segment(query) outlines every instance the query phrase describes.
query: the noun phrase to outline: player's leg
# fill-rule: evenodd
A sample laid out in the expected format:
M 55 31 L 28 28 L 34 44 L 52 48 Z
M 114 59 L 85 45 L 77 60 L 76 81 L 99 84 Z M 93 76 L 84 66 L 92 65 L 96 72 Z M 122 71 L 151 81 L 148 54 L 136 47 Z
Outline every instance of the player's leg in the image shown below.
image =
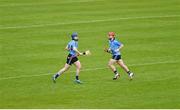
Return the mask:
M 124 69 L 124 72 L 125 70 L 131 79 L 132 79 L 134 74 L 133 74 L 125 64 L 122 59 L 120 59 L 116 62 Z
M 80 79 L 79 81 L 79 77 L 81 66 L 81 64 L 79 60 L 75 62 L 74 63 L 75 67 L 76 65 L 76 80 L 74 80 L 78 83 L 81 83 Z
M 108 66 L 113 72 L 116 71 L 116 66 L 115 68 L 114 63 L 117 61 L 113 59 L 110 59 L 108 63 Z
M 64 73 L 66 71 L 70 68 L 70 65 L 69 64 L 65 64 L 65 65 L 62 69 L 61 68 L 57 74 L 57 77 Z
M 115 79 L 119 78 L 120 75 L 119 74 L 117 71 L 116 66 L 115 68 L 114 63 L 117 61 L 114 59 L 110 59 L 108 63 L 108 67 L 113 71 L 115 75 L 113 79 L 113 80 L 117 80 Z
M 56 79 L 62 74 L 69 69 L 71 65 L 70 65 L 66 63 L 63 68 L 58 71 L 53 77 L 53 78 L 54 83 Z
M 125 70 L 123 71 L 129 72 L 129 69 L 128 68 L 124 63 L 122 59 L 118 60 L 117 63 Z
M 66 63 L 64 67 L 60 70 L 59 71 L 59 72 L 52 76 L 54 77 L 52 78 L 54 83 L 57 82 L 55 80 L 62 74 L 69 69 L 73 62 L 71 61 L 73 61 L 73 57 L 70 56 L 72 55 L 68 55 Z

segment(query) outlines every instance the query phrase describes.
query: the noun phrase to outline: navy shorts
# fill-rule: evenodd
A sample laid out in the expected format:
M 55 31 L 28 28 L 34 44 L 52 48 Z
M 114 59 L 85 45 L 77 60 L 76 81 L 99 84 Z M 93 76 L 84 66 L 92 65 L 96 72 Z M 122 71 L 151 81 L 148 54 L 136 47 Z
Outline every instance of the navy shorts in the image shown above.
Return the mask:
M 114 55 L 113 54 L 112 59 L 117 60 L 117 61 L 121 59 L 121 55 Z
M 78 59 L 77 57 L 70 54 L 67 56 L 67 60 L 66 63 L 70 65 L 71 65 L 75 62 L 79 60 Z

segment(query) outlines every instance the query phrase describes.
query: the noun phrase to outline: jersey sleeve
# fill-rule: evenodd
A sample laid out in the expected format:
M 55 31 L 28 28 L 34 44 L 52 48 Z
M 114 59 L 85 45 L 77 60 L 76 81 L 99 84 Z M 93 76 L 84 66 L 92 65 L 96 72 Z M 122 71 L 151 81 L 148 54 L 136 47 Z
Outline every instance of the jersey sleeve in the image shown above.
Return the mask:
M 68 48 L 69 50 L 73 50 L 74 46 L 75 48 L 75 43 L 73 42 L 69 42 L 68 44 Z
M 74 51 L 74 47 L 75 48 L 77 49 L 77 45 L 76 42 L 72 42 L 71 45 L 71 46 Z
M 114 43 L 118 46 L 121 46 L 122 43 L 118 41 L 117 41 Z
M 67 46 L 68 46 L 68 50 L 72 50 L 71 43 L 69 42 Z

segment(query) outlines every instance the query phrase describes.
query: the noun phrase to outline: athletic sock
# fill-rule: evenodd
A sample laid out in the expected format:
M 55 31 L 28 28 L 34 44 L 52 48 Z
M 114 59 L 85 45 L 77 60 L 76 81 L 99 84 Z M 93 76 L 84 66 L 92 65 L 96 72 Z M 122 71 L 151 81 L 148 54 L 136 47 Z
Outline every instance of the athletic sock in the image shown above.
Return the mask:
M 57 72 L 57 74 L 55 74 L 55 79 L 59 77 L 60 76 Z
M 76 76 L 76 80 L 79 80 L 79 76 Z
M 115 75 L 118 74 L 117 70 L 115 70 L 114 73 Z
M 130 75 L 131 71 L 128 71 L 127 74 Z

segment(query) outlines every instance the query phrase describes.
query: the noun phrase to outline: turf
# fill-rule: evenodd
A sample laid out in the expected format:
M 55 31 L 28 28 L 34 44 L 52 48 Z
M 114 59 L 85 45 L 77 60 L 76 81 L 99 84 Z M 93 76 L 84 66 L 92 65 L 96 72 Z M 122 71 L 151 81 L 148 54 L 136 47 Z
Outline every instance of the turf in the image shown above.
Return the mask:
M 180 54 L 180 31 L 180 15 L 179 0 L 90 0 L 30 0 L 0 0 L 0 88 L 0 108 L 100 108 L 180 108 Z M 67 53 L 64 48 L 70 39 L 69 35 L 75 31 L 79 33 L 79 50 L 83 51 L 88 49 L 92 51 L 92 56 L 86 57 L 79 57 L 83 67 L 80 77 L 84 84 L 79 85 L 74 83 L 75 71 L 74 66 L 68 72 L 58 79 L 57 83 L 53 84 L 50 77 L 63 66 L 66 60 Z M 107 63 L 111 56 L 103 52 L 103 48 L 108 46 L 107 35 L 108 30 L 117 32 L 117 39 L 124 43 L 125 46 L 122 51 L 122 56 L 125 62 L 135 74 L 134 81 L 129 81 L 125 72 L 117 66 L 118 70 L 121 74 L 121 78 L 116 81 L 112 81 L 113 73 L 107 68 Z

